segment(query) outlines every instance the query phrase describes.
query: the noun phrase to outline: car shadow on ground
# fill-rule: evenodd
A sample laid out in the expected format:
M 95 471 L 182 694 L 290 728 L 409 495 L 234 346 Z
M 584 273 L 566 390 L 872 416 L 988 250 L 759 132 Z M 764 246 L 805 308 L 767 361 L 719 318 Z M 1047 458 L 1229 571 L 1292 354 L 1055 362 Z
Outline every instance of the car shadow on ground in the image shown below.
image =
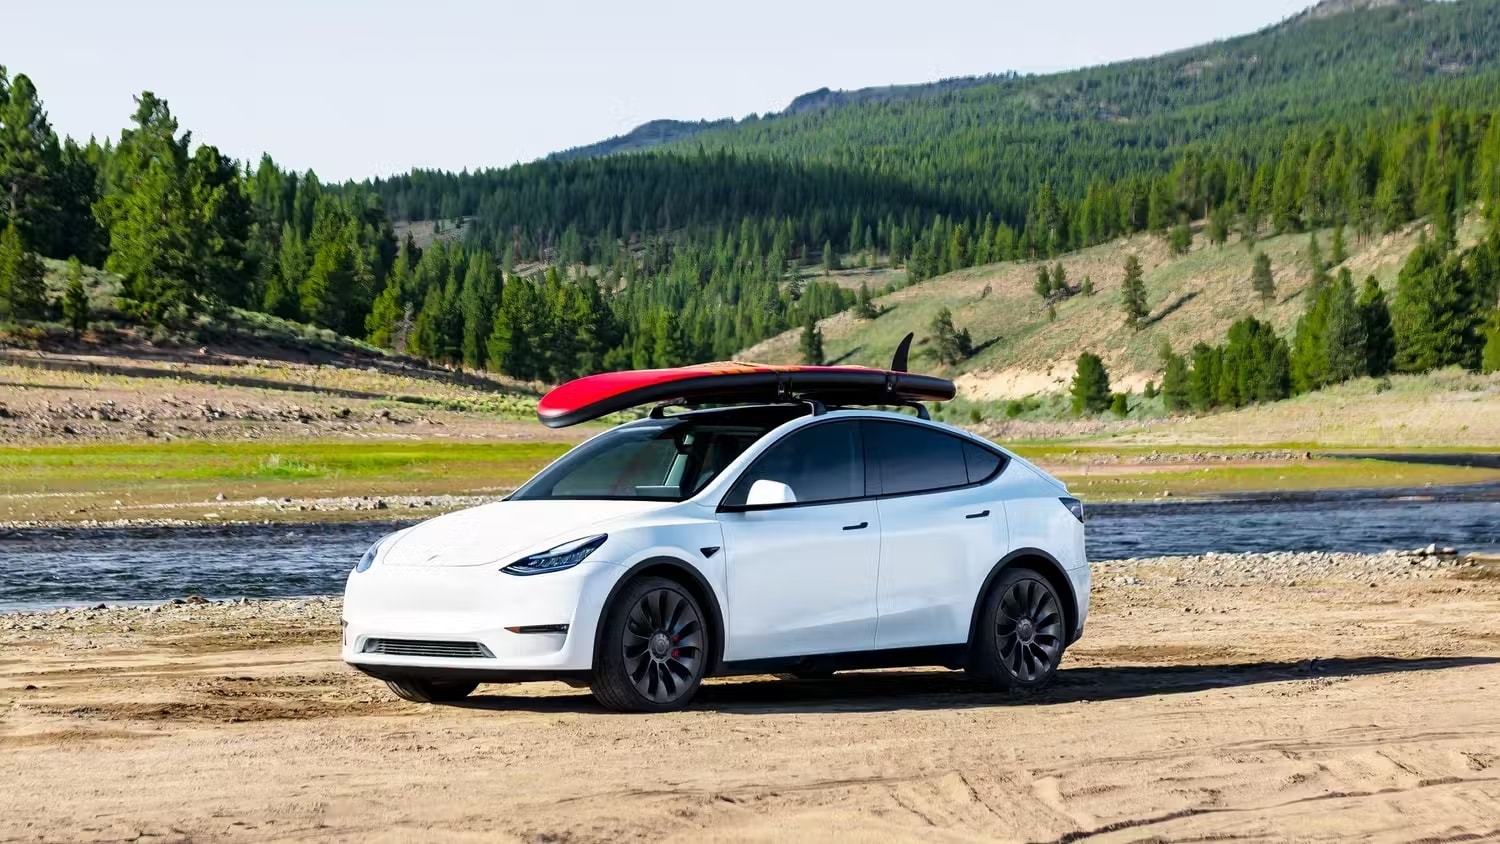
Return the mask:
M 1105 701 L 1303 680 L 1441 670 L 1500 663 L 1498 657 L 1387 658 L 1361 657 L 1205 665 L 1144 665 L 1063 668 L 1051 686 L 1038 692 L 1019 694 L 986 692 L 967 680 L 961 671 L 903 671 L 847 672 L 825 680 L 768 679 L 712 681 L 701 686 L 691 708 L 733 714 L 760 714 L 951 709 L 1019 705 L 1042 705 L 1088 701 Z M 480 693 L 453 705 L 468 708 L 538 712 L 604 712 L 588 693 L 539 697 L 504 695 L 505 687 L 482 687 Z M 493 688 L 501 694 L 484 694 L 485 688 Z

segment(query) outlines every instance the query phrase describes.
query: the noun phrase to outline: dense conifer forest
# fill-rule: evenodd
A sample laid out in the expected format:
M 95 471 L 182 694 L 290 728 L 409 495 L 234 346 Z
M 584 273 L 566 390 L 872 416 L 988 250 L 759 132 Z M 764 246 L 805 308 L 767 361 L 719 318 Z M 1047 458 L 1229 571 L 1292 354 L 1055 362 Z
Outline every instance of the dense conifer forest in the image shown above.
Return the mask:
M 905 285 L 976 264 L 1042 259 L 1125 235 L 1150 231 L 1185 252 L 1198 234 L 1214 244 L 1337 227 L 1337 238 L 1366 239 L 1426 218 L 1435 234 L 1412 256 L 1394 299 L 1318 257 L 1313 272 L 1326 275 L 1293 338 L 1250 319 L 1234 327 L 1224 345 L 1163 358 L 1168 407 L 1202 409 L 1271 400 L 1362 374 L 1500 365 L 1500 249 L 1494 238 L 1460 252 L 1456 222 L 1476 209 L 1500 217 L 1500 0 L 1392 3 L 1325 6 L 1257 33 L 1156 58 L 1047 76 L 1001 76 L 859 92 L 816 92 L 777 116 L 673 126 L 596 157 L 587 149 L 515 167 L 456 173 L 425 171 L 336 185 L 283 169 L 271 157 L 237 162 L 177 124 L 166 99 L 145 91 L 118 138 L 59 139 L 30 78 L 0 69 L 0 323 L 88 325 L 87 293 L 46 285 L 44 257 L 104 268 L 124 279 L 117 317 L 149 327 L 188 332 L 228 307 L 276 314 L 435 361 L 547 382 L 612 368 L 672 365 L 725 357 L 768 337 L 849 309 L 874 315 L 868 292 L 845 291 L 822 277 L 844 262 L 901 268 Z M 424 244 L 397 231 L 418 220 L 444 227 L 446 236 Z M 1043 296 L 1073 293 L 1061 278 Z

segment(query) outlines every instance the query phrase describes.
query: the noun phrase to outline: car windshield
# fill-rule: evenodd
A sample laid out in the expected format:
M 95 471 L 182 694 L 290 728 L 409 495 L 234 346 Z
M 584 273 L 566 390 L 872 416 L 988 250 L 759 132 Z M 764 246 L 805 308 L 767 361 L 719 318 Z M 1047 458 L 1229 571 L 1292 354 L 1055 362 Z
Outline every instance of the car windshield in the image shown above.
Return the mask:
M 576 448 L 517 490 L 509 500 L 634 500 L 680 502 L 699 492 L 752 444 L 787 418 L 728 413 L 661 419 L 629 425 L 601 435 Z

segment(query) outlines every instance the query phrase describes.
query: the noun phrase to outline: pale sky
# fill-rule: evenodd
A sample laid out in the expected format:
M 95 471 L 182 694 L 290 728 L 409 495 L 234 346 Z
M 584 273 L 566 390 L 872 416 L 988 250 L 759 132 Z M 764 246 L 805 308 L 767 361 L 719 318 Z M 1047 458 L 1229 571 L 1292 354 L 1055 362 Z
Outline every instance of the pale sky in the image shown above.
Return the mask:
M 836 4 L 814 0 L 769 0 L 740 4 L 693 2 L 484 2 L 480 0 L 269 0 L 241 4 L 222 0 L 3 0 L 0 64 L 31 76 L 60 135 L 116 137 L 134 109 L 131 96 L 147 89 L 168 100 L 182 127 L 238 159 L 256 159 L 267 150 L 285 167 L 316 170 L 325 181 L 404 172 L 414 167 L 455 169 L 503 166 L 619 134 L 653 118 L 709 119 L 781 110 L 796 95 L 822 87 L 844 89 L 1009 71 L 1046 72 L 1152 55 L 1258 29 L 1296 13 L 1312 0 L 964 0 L 863 0 Z

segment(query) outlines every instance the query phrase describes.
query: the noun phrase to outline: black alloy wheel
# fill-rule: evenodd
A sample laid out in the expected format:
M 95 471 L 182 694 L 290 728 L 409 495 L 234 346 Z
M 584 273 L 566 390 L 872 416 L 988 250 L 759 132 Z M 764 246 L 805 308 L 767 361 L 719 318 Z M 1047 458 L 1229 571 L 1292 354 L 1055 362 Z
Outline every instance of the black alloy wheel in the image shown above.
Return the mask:
M 647 578 L 629 585 L 609 612 L 592 688 L 599 701 L 608 708 L 623 711 L 668 711 L 685 706 L 702 680 L 709 660 L 708 633 L 696 600 L 679 583 L 661 578 Z
M 1039 573 L 1024 567 L 1005 571 L 992 591 L 975 641 L 976 657 L 973 669 L 979 678 L 1001 688 L 1012 689 L 1038 688 L 1051 680 L 1059 665 L 1066 645 L 1066 621 L 1061 601 L 1052 585 Z

